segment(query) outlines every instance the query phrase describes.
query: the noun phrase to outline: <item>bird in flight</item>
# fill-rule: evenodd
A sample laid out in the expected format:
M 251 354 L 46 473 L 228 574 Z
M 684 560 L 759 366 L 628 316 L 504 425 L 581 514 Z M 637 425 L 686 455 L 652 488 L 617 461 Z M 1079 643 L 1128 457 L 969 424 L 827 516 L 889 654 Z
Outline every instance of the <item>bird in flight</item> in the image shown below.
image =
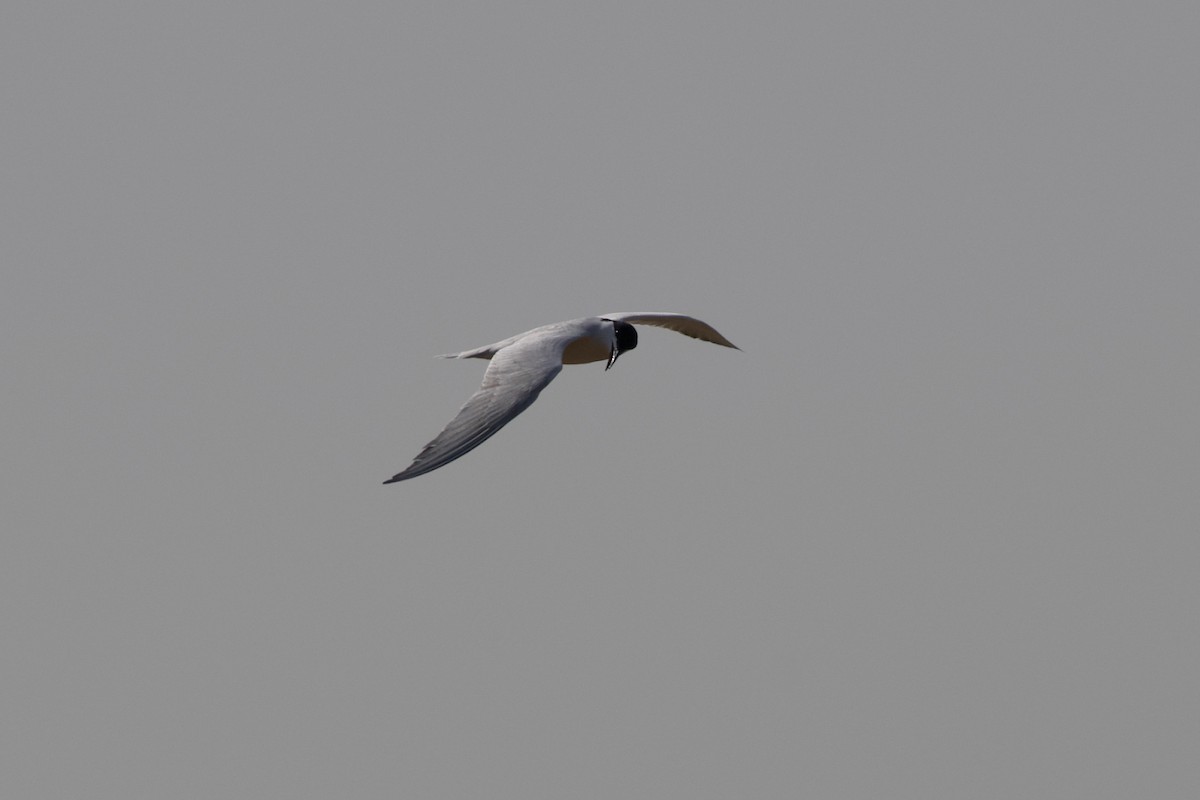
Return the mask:
M 707 323 L 686 315 L 663 312 L 622 312 L 547 324 L 490 345 L 441 357 L 448 358 L 478 358 L 490 360 L 480 388 L 466 402 L 452 421 L 419 453 L 410 466 L 383 483 L 388 484 L 413 478 L 444 466 L 478 446 L 531 405 L 542 391 L 562 370 L 563 365 L 607 361 L 606 370 L 612 367 L 621 353 L 636 348 L 638 339 L 634 323 L 666 328 L 697 339 L 740 350 Z

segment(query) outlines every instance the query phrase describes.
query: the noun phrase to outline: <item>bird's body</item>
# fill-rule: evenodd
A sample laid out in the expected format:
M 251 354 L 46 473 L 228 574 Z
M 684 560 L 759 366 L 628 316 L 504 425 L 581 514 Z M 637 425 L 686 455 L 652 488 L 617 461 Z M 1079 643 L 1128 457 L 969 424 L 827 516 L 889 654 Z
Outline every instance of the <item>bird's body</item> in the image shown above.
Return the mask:
M 491 360 L 480 388 L 439 435 L 424 448 L 409 467 L 384 483 L 391 483 L 415 477 L 443 466 L 475 448 L 528 407 L 566 364 L 581 364 L 607 360 L 606 370 L 614 364 L 620 354 L 637 346 L 637 334 L 632 322 L 667 328 L 698 339 L 737 349 L 734 345 L 706 323 L 685 315 L 662 312 L 623 312 L 548 324 L 486 346 L 443 356 L 447 358 L 478 358 Z
M 523 340 L 541 339 L 563 343 L 563 364 L 579 364 L 608 359 L 612 350 L 613 326 L 610 321 L 600 317 L 586 317 L 578 319 L 547 324 L 489 345 L 457 353 L 445 354 L 442 358 L 477 358 L 490 359 L 501 350 Z

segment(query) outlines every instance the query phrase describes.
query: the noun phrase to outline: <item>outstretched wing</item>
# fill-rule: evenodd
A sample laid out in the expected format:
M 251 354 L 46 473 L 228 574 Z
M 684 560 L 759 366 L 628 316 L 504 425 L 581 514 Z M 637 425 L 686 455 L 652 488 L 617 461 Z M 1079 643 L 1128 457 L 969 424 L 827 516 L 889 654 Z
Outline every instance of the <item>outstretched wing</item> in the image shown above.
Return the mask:
M 446 428 L 423 449 L 408 468 L 389 479 L 385 484 L 406 480 L 442 467 L 477 447 L 532 404 L 541 392 L 562 369 L 563 339 L 546 336 L 530 336 L 503 348 L 492 357 L 480 388 L 466 403 Z
M 707 323 L 687 315 L 665 312 L 620 312 L 600 315 L 603 319 L 627 322 L 633 324 L 643 324 L 666 328 L 693 338 L 736 349 L 740 349 Z

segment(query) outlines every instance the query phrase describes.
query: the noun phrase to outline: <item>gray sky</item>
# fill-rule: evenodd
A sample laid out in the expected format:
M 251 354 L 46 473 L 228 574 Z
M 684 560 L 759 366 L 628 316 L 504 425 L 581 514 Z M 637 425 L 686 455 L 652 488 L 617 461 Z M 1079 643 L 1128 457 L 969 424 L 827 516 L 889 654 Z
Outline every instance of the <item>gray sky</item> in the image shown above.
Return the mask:
M 0 312 L 2 499 L 0 796 L 18 798 L 566 798 L 1194 798 L 1200 791 L 1200 543 L 1200 146 L 1196 3 L 838 3 L 9 3 L 0 26 L 4 118 Z M 739 354 L 651 328 L 610 373 L 599 364 L 567 368 L 532 408 L 467 458 L 407 483 L 385 487 L 478 385 L 484 364 L 431 359 L 552 321 L 616 310 L 672 310 L 701 316 L 743 348 Z

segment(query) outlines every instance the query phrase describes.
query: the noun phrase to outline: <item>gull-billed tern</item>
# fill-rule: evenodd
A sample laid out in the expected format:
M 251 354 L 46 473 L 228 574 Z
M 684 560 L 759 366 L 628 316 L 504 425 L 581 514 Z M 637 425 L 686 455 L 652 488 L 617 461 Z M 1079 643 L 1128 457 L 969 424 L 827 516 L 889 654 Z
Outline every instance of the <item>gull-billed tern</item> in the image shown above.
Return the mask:
M 739 349 L 706 322 L 685 315 L 663 312 L 622 312 L 547 324 L 490 345 L 443 356 L 447 358 L 479 358 L 491 360 L 480 387 L 439 435 L 423 448 L 409 467 L 383 483 L 388 484 L 416 477 L 448 464 L 481 444 L 533 403 L 541 392 L 562 370 L 563 365 L 607 361 L 606 370 L 612 367 L 621 353 L 636 348 L 638 339 L 633 323 L 663 327 L 697 339 L 732 348 Z

